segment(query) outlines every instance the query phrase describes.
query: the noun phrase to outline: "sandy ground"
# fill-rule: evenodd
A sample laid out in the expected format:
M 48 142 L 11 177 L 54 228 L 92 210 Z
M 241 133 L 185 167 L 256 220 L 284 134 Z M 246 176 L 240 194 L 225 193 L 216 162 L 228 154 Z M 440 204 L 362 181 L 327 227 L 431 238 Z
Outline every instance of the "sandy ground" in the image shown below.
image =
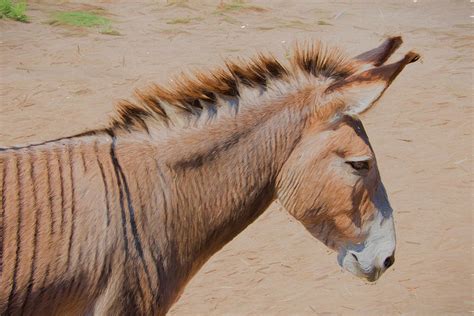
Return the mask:
M 408 66 L 385 95 L 378 107 L 362 118 L 377 154 L 382 175 L 395 211 L 398 237 L 397 263 L 375 284 L 365 284 L 337 267 L 335 253 L 328 251 L 276 205 L 209 261 L 186 289 L 181 299 L 171 310 L 170 315 L 208 315 L 405 314 L 469 314 L 473 309 L 473 254 L 472 250 L 473 170 L 472 56 L 473 38 L 470 3 L 466 1 L 388 1 L 358 3 L 313 1 L 256 1 L 244 10 L 218 11 L 218 2 L 178 1 L 119 2 L 110 0 L 93 2 L 65 1 L 29 1 L 30 24 L 0 20 L 0 146 L 23 144 L 71 135 L 104 124 L 117 99 L 131 96 L 134 88 L 143 87 L 152 82 L 166 82 L 170 76 L 183 70 L 219 64 L 224 57 L 248 56 L 260 51 L 269 51 L 283 57 L 294 40 L 321 39 L 345 48 L 352 55 L 374 47 L 388 34 L 402 34 L 406 42 L 397 56 L 413 48 L 423 55 L 423 62 Z M 56 10 L 100 10 L 114 21 L 113 26 L 122 36 L 103 35 L 96 30 L 49 25 L 45 23 Z M 174 25 L 177 18 L 189 20 Z

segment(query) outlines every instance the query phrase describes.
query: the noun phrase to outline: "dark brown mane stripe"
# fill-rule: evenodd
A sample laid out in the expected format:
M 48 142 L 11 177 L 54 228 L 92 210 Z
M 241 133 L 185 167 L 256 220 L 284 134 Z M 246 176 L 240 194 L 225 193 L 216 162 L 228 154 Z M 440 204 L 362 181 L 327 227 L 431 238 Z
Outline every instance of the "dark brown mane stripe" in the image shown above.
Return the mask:
M 337 48 L 324 46 L 319 42 L 312 44 L 306 44 L 302 47 L 297 44 L 295 50 L 292 62 L 292 65 L 296 66 L 301 70 L 319 78 L 319 76 L 328 78 L 341 79 L 348 77 L 355 72 L 355 66 L 352 60 L 345 57 L 345 55 Z
M 266 89 L 269 81 L 277 79 L 288 80 L 298 72 L 306 73 L 312 76 L 339 79 L 346 78 L 355 72 L 354 62 L 346 58 L 339 50 L 326 47 L 318 42 L 312 44 L 296 45 L 289 67 L 284 66 L 273 56 L 269 54 L 259 54 L 250 60 L 226 61 L 224 66 L 209 72 L 196 72 L 191 75 L 181 75 L 177 77 L 172 85 L 167 88 L 158 85 L 154 85 L 144 91 L 136 91 L 135 95 L 138 102 L 122 101 L 118 103 L 115 115 L 109 125 L 111 129 L 123 129 L 127 130 L 136 129 L 148 131 L 147 120 L 152 117 L 168 125 L 171 119 L 162 103 L 164 102 L 173 107 L 179 113 L 195 115 L 201 113 L 204 108 L 210 105 L 217 105 L 217 96 L 223 97 L 236 98 L 240 97 L 239 86 L 245 86 Z

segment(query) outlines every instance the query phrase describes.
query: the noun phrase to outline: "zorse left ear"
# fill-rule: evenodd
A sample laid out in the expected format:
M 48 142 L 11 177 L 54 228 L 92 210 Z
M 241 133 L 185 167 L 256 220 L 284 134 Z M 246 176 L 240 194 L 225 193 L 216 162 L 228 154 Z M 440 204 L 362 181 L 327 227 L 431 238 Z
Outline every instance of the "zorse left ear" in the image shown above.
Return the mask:
M 373 68 L 363 72 L 355 74 L 349 77 L 335 82 L 327 88 L 326 93 L 330 94 L 335 93 L 343 100 L 345 105 L 344 114 L 354 115 L 363 113 L 372 107 L 381 96 L 391 83 L 407 64 L 417 61 L 420 57 L 416 52 L 409 52 L 399 61 L 391 64 Z

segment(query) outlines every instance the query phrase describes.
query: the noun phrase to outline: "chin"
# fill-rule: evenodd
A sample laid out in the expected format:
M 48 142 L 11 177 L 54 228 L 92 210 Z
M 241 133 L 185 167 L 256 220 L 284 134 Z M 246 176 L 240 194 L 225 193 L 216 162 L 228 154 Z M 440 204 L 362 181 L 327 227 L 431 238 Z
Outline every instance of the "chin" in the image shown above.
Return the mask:
M 373 282 L 377 281 L 380 277 L 382 275 L 383 271 L 374 267 L 368 268 L 362 267 L 361 265 L 351 254 L 347 252 L 348 253 L 340 253 L 338 257 L 338 262 L 341 267 L 355 276 L 365 281 L 369 282 Z

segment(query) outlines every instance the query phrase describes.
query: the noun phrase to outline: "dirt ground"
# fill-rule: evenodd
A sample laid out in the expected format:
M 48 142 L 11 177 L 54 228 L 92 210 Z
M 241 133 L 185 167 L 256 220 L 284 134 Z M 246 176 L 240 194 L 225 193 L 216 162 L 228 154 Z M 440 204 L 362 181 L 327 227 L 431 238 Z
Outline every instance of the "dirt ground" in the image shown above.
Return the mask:
M 338 267 L 335 254 L 314 239 L 276 204 L 252 225 L 211 259 L 191 282 L 169 315 L 216 315 L 403 314 L 429 315 L 436 314 L 469 314 L 474 309 L 473 296 L 472 212 L 473 208 L 473 130 L 472 91 L 473 58 L 472 5 L 467 1 L 378 1 L 352 3 L 348 1 L 256 1 L 243 5 L 219 7 L 219 2 L 191 1 L 29 1 L 29 25 L 0 19 L 0 146 L 31 143 L 78 133 L 104 124 L 118 99 L 130 97 L 134 89 L 155 82 L 165 83 L 171 75 L 185 70 L 219 64 L 225 57 L 250 56 L 259 51 L 269 51 L 283 58 L 294 41 L 320 39 L 340 46 L 353 55 L 376 46 L 386 35 L 401 34 L 406 42 L 393 59 L 414 48 L 423 56 L 423 60 L 406 68 L 390 88 L 378 106 L 362 118 L 377 154 L 382 175 L 395 211 L 398 240 L 396 264 L 375 284 L 366 284 Z M 98 30 L 49 25 L 50 14 L 59 10 L 99 10 L 113 21 L 113 27 L 121 36 L 101 35 Z

